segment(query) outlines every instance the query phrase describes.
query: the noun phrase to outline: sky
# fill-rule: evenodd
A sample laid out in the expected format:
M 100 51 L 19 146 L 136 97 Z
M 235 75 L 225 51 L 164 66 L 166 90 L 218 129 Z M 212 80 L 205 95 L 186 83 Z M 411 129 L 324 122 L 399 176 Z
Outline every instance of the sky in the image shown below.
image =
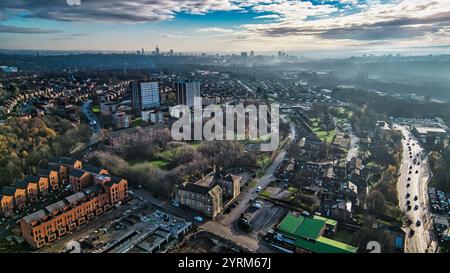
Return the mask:
M 356 52 L 391 51 L 400 53 L 415 51 L 435 53 L 450 53 L 450 0 L 245 0 L 19 0 L 0 0 L 0 49 L 71 50 L 139 50 L 143 48 L 147 51 L 152 51 L 158 45 L 161 51 L 173 50 L 177 52 L 236 52 L 253 50 L 257 53 L 275 52 L 281 50 L 294 53 L 311 52 Z

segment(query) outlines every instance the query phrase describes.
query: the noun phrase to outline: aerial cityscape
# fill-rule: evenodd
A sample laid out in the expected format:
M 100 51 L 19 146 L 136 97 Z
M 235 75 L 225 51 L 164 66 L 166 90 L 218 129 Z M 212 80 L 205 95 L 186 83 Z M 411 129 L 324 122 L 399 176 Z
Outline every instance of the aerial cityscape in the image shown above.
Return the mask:
M 444 0 L 222 0 L 86 1 L 82 0 L 30 1 L 2 0 L 0 8 L 0 253 L 111 253 L 224 254 L 318 253 L 449 253 L 450 244 L 450 0 Z M 270 267 L 270 260 L 252 260 L 241 267 Z

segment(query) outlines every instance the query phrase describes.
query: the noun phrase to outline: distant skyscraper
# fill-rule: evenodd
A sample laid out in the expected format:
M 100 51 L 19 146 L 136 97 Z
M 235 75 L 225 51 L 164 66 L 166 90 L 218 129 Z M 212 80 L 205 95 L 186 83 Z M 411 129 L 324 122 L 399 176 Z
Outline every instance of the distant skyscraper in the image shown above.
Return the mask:
M 143 82 L 133 81 L 130 85 L 131 92 L 132 98 L 132 108 L 136 111 L 140 111 L 143 109 L 149 108 L 156 107 L 160 106 L 160 97 L 159 82 L 155 81 Z
M 155 54 L 158 55 L 160 54 L 160 50 L 157 44 L 155 51 Z
M 141 54 L 144 55 L 145 54 L 144 49 L 143 47 L 141 50 Z
M 250 53 L 250 57 L 254 57 L 255 55 L 254 51 L 252 50 Z
M 175 89 L 177 101 L 178 106 L 179 105 L 186 105 L 189 107 L 193 107 L 194 105 L 194 98 L 196 97 L 200 97 L 201 95 L 200 86 L 200 82 L 198 81 L 177 81 L 175 84 Z

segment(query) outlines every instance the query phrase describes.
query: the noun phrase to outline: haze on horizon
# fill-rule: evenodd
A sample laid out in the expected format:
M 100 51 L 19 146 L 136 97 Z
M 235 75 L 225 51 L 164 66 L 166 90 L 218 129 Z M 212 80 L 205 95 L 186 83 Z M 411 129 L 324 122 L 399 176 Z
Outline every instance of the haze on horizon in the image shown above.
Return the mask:
M 283 50 L 293 53 L 303 53 L 308 52 L 319 55 L 327 53 L 350 55 L 355 53 L 388 52 L 411 54 L 450 53 L 450 0 L 274 0 L 89 0 L 47 0 L 1 0 L 0 5 L 0 48 L 8 49 L 59 50 L 139 50 L 143 48 L 147 51 L 152 51 L 158 44 L 162 51 L 172 50 L 179 52 L 237 52 L 241 51 L 272 52 Z

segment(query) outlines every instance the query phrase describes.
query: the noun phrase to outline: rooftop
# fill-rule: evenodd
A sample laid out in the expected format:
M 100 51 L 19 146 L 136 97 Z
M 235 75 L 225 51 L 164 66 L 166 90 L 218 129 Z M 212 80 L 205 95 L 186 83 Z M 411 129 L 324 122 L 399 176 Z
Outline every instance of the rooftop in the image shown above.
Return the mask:
M 313 218 L 301 216 L 303 215 L 296 216 L 292 214 L 288 214 L 282 221 L 278 227 L 278 230 L 285 234 L 295 238 L 295 242 L 294 245 L 298 247 L 314 253 L 356 253 L 357 248 L 322 236 L 321 232 L 326 224 L 334 226 L 338 223 L 334 220 L 319 216 L 314 216 Z
M 42 209 L 35 212 L 24 217 L 23 218 L 26 223 L 30 224 L 31 222 L 39 220 L 47 216 L 46 212 Z
M 415 128 L 419 134 L 436 133 L 446 133 L 446 130 L 442 128 L 434 127 L 415 127 Z

